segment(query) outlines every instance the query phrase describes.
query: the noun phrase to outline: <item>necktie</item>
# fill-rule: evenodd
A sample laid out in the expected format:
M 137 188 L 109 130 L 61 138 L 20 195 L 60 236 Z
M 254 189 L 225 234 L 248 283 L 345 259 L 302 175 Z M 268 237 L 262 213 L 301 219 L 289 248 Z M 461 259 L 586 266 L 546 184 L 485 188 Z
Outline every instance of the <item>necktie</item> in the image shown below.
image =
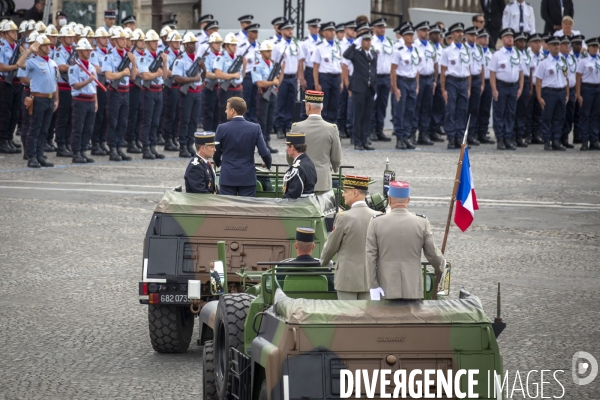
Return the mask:
M 524 28 L 524 22 L 523 7 L 523 3 L 519 4 L 520 14 L 520 32 L 523 32 Z

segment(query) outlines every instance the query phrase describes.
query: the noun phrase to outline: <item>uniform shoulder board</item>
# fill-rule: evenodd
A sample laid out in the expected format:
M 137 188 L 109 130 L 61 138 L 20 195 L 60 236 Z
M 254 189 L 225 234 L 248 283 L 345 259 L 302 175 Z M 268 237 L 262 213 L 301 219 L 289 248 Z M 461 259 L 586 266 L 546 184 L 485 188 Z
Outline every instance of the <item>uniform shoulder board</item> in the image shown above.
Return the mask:
M 294 168 L 298 168 L 300 166 L 301 160 L 299 159 L 297 160 L 295 160 L 297 161 L 293 163 L 292 166 Z
M 309 37 L 307 36 L 302 40 L 304 41 L 309 39 Z
M 240 43 L 239 47 L 243 47 L 247 45 L 248 43 L 249 42 L 245 42 L 241 44 Z
M 203 44 L 208 43 L 208 39 L 205 40 L 199 44 Z
M 372 218 L 374 219 L 383 215 L 385 214 L 379 213 L 374 215 L 373 216 Z
M 325 42 L 321 41 L 317 43 L 316 46 L 318 46 L 322 44 L 323 43 Z
M 400 46 L 398 49 L 398 51 L 400 51 L 404 49 L 404 46 Z
M 426 216 L 422 214 L 415 213 L 413 214 L 419 217 L 427 219 L 426 218 Z

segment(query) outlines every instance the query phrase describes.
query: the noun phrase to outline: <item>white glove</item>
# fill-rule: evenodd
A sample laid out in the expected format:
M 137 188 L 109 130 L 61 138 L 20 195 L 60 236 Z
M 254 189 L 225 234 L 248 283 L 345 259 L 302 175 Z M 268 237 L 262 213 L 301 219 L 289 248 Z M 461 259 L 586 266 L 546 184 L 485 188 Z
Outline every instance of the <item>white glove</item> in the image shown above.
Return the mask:
M 380 287 L 374 289 L 370 289 L 370 294 L 371 300 L 373 300 L 377 301 L 381 300 L 381 296 L 385 296 L 385 294 L 382 288 Z

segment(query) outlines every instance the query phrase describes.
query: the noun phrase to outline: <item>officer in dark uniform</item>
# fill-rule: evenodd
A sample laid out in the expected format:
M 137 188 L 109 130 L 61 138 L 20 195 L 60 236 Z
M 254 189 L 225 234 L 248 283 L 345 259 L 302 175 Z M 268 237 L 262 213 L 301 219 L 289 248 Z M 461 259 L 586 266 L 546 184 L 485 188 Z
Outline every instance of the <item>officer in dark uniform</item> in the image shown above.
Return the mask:
M 284 185 L 284 193 L 283 198 L 294 199 L 301 197 L 307 197 L 314 194 L 314 187 L 317 181 L 317 176 L 316 169 L 313 163 L 305 153 L 307 148 L 305 142 L 305 133 L 288 133 L 286 136 L 286 147 L 287 155 L 293 159 L 292 165 L 286 172 L 283 179 Z
M 184 177 L 186 190 L 187 193 L 202 193 L 217 194 L 218 190 L 215 173 L 211 163 L 208 159 L 212 158 L 215 152 L 215 132 L 196 132 L 194 135 L 195 146 L 197 151 L 195 155 L 191 160 L 187 167 Z
M 306 263 L 315 262 L 315 267 L 320 267 L 320 261 L 312 257 L 312 252 L 315 247 L 314 241 L 315 231 L 313 228 L 305 227 L 297 227 L 296 232 L 296 241 L 294 245 L 296 251 L 297 257 L 292 261 L 301 261 Z

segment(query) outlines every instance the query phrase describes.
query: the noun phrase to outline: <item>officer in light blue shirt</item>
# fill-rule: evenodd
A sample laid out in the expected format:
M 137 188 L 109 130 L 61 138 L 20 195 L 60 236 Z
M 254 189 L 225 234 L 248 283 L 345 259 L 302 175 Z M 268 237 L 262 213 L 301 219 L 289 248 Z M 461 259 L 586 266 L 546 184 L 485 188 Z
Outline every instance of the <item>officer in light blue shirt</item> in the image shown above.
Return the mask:
M 273 46 L 270 41 L 263 41 L 260 46 L 261 60 L 253 67 L 251 72 L 252 76 L 252 83 L 258 87 L 258 119 L 267 147 L 272 154 L 279 151 L 274 149 L 270 146 L 270 134 L 273 128 L 277 99 L 276 92 L 273 87 L 279 84 L 279 76 L 269 81 L 269 78 L 274 66 L 274 62 L 271 58 Z M 268 90 L 270 94 L 268 99 L 263 96 Z M 282 67 L 280 71 L 284 71 Z
M 178 56 L 180 55 L 181 43 L 182 37 L 177 31 L 173 31 L 168 34 L 166 39 L 167 47 L 164 51 L 167 57 L 167 61 L 163 66 L 167 76 L 163 91 L 163 112 L 161 118 L 160 127 L 163 138 L 165 142 L 164 151 L 179 151 L 179 146 L 177 140 L 177 127 L 179 123 L 178 106 L 180 97 L 178 84 L 173 82 L 172 73 L 172 69 Z

